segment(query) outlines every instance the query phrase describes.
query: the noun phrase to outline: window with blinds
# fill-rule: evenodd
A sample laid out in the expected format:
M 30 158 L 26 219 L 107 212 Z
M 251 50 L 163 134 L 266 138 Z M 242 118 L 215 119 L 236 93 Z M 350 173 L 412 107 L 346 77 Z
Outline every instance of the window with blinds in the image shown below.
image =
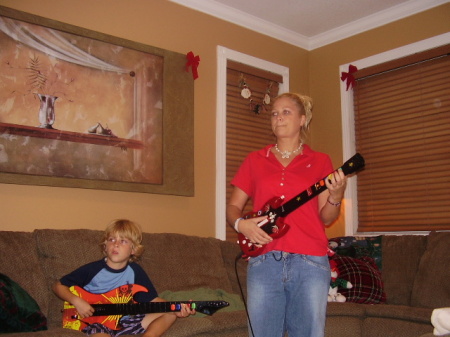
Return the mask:
M 226 139 L 226 199 L 228 200 L 232 191 L 231 181 L 244 159 L 250 152 L 258 150 L 269 144 L 273 143 L 275 139 L 272 132 L 270 122 L 270 116 L 271 106 L 264 104 L 264 98 L 267 92 L 272 100 L 278 93 L 280 83 L 282 83 L 282 76 L 240 63 L 229 60 L 227 62 L 227 94 Z M 237 234 L 230 226 L 227 226 L 226 237 L 228 241 L 236 242 Z M 243 97 L 241 93 L 244 88 L 244 83 L 251 92 L 251 96 L 247 98 Z M 246 207 L 245 212 L 249 212 L 253 209 L 250 201 Z
M 356 84 L 354 91 L 356 149 L 364 156 L 366 163 L 365 169 L 358 174 L 358 232 L 385 232 L 410 231 L 450 230 L 450 56 L 450 44 L 435 49 L 361 70 L 356 73 Z

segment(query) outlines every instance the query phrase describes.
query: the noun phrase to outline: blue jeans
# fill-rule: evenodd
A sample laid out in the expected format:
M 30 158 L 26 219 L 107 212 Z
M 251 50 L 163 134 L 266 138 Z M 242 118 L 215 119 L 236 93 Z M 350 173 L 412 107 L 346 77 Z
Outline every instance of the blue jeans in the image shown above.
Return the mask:
M 248 293 L 248 307 L 250 320 L 249 335 L 253 337 L 283 337 L 286 330 L 290 337 L 323 337 L 325 326 L 327 298 L 331 277 L 328 256 L 314 256 L 284 253 L 280 251 L 273 251 L 266 254 L 250 259 L 248 263 L 247 289 Z

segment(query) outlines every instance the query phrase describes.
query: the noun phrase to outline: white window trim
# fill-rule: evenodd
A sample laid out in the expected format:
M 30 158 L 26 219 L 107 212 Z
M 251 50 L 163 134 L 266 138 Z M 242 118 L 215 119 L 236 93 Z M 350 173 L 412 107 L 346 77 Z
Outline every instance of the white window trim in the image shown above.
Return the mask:
M 359 69 L 363 69 L 368 67 L 399 58 L 450 43 L 450 33 L 446 33 L 431 38 L 375 55 L 370 57 L 344 64 L 339 67 L 339 77 L 342 72 L 347 72 L 350 64 L 354 65 Z M 354 112 L 353 105 L 353 90 L 346 91 L 346 84 L 341 82 L 340 90 L 341 96 L 342 126 L 344 161 L 351 157 L 355 152 Z M 356 188 L 357 176 L 348 180 L 348 183 L 345 195 L 345 235 L 351 236 L 362 233 L 357 232 L 358 223 L 357 194 Z M 421 234 L 427 232 L 397 232 L 394 234 Z M 391 234 L 393 233 L 376 232 L 371 233 L 364 233 L 364 235 L 369 235 L 374 234 L 378 235 L 383 234 Z
M 216 226 L 215 233 L 216 238 L 226 240 L 226 145 L 226 87 L 227 65 L 227 59 L 245 64 L 281 75 L 283 79 L 283 83 L 279 86 L 279 93 L 289 92 L 289 68 L 261 59 L 248 55 L 221 46 L 217 46 L 217 85 L 216 126 L 216 217 L 215 222 Z

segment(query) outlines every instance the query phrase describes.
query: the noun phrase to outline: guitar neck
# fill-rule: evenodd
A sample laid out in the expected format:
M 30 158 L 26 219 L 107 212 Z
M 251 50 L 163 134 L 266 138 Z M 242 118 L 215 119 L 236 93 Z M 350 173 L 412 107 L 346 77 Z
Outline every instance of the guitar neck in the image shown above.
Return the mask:
M 327 189 L 325 184 L 325 180 L 330 176 L 328 175 L 317 182 L 296 196 L 274 210 L 274 212 L 279 215 L 277 216 L 284 217 L 289 214 Z M 345 175 L 347 175 L 355 172 L 361 168 L 364 167 L 365 163 L 364 158 L 358 153 L 344 163 L 341 167 Z
M 177 312 L 181 310 L 181 304 L 189 304 L 191 308 L 208 315 L 211 315 L 219 309 L 229 305 L 226 301 L 184 301 L 182 302 L 155 302 L 133 303 L 103 304 L 90 304 L 94 309 L 94 316 L 130 315 L 144 314 L 149 313 L 154 313 Z

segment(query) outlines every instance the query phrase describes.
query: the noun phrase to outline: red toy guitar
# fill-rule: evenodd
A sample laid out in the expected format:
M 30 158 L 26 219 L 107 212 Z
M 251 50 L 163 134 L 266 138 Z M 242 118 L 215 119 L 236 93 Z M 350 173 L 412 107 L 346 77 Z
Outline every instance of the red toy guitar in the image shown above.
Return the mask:
M 322 192 L 326 189 L 325 180 L 327 176 L 311 186 L 296 196 L 285 203 L 283 197 L 276 197 L 272 199 L 265 205 L 263 209 L 257 212 L 250 212 L 242 218 L 247 219 L 266 215 L 268 217 L 257 225 L 274 239 L 281 237 L 288 231 L 289 225 L 284 222 L 284 218 L 293 211 L 313 198 Z M 264 247 L 255 245 L 248 240 L 243 234 L 238 233 L 238 243 L 243 253 L 242 257 L 246 259 L 260 255 Z M 353 157 L 346 161 L 341 167 L 345 175 L 351 174 L 364 167 L 365 163 L 364 158 L 357 152 Z
M 229 305 L 227 301 L 194 301 L 172 302 L 150 302 L 138 303 L 133 300 L 134 295 L 139 292 L 149 292 L 146 288 L 142 286 L 134 284 L 127 284 L 103 294 L 92 294 L 77 286 L 70 287 L 70 291 L 74 294 L 86 300 L 95 310 L 93 316 L 81 319 L 79 319 L 75 308 L 69 302 L 64 302 L 63 317 L 63 328 L 66 328 L 80 331 L 85 327 L 94 323 L 100 323 L 111 329 L 116 330 L 120 329 L 119 320 L 124 315 L 132 315 L 150 313 L 176 312 L 181 310 L 181 304 L 188 304 L 193 309 L 204 314 L 211 315 L 220 309 Z

